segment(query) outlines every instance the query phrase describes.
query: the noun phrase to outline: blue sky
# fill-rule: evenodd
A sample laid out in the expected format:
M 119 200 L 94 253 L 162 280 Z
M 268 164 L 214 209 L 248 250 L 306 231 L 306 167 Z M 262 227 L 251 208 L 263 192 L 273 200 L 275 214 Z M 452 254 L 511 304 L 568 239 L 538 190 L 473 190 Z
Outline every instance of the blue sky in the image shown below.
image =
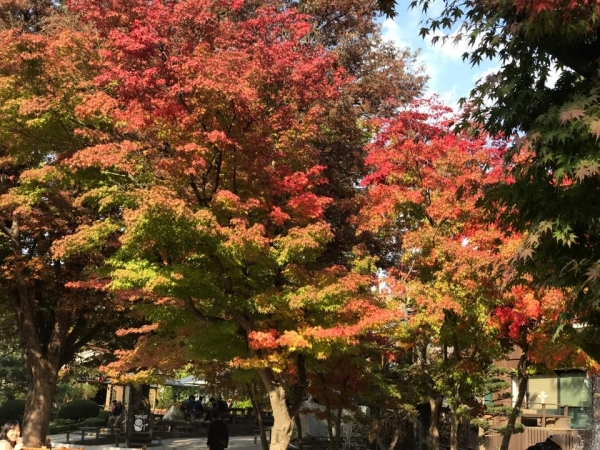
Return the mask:
M 418 35 L 424 18 L 419 9 L 409 9 L 410 0 L 398 0 L 396 8 L 397 15 L 393 20 L 389 19 L 385 20 L 382 25 L 384 39 L 392 41 L 401 48 L 409 47 L 412 51 L 420 50 L 419 61 L 423 66 L 426 73 L 430 78 L 427 88 L 427 94 L 438 93 L 443 101 L 450 106 L 455 106 L 460 98 L 467 95 L 478 79 L 496 71 L 500 64 L 496 61 L 485 61 L 479 66 L 472 67 L 468 62 L 463 62 L 461 57 L 467 48 L 466 42 L 461 42 L 456 46 L 450 41 L 443 45 L 438 42 L 435 46 L 431 44 L 429 37 L 425 41 Z M 435 6 L 439 7 L 444 2 L 436 2 L 429 14 L 436 15 Z

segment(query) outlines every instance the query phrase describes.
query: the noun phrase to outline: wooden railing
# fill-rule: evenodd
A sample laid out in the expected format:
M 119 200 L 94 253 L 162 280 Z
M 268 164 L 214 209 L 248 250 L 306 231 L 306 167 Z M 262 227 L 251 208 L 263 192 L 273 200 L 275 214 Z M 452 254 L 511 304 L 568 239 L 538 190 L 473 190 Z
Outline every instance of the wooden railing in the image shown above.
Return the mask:
M 570 420 L 568 414 L 569 407 L 566 405 L 558 405 L 552 404 L 549 406 L 557 406 L 550 409 L 557 409 L 559 412 L 562 407 L 563 411 L 562 414 L 547 413 L 547 408 L 548 404 L 544 403 L 530 403 L 530 406 L 535 405 L 541 406 L 541 408 L 530 409 L 522 409 L 522 418 L 541 419 L 539 420 L 541 428 L 546 428 L 548 419 L 552 419 L 554 423 L 558 425 L 562 428 L 570 428 Z M 563 419 L 560 424 L 556 423 Z M 537 411 L 541 409 L 541 413 Z
M 551 435 L 560 435 L 564 439 L 565 445 L 563 450 L 582 450 L 584 447 L 584 443 L 591 439 L 592 434 L 590 430 L 558 430 L 546 428 L 526 427 L 524 432 L 512 435 L 509 446 L 509 450 L 523 450 L 536 443 L 545 441 Z M 485 450 L 495 450 L 499 448 L 502 440 L 502 435 L 489 435 L 485 437 Z

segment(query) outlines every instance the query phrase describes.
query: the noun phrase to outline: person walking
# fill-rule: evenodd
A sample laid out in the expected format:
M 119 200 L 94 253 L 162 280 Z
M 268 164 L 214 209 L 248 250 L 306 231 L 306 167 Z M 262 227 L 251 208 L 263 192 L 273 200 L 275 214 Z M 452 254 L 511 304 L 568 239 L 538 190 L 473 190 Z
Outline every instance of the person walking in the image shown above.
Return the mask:
M 210 423 L 207 434 L 207 446 L 208 450 L 223 450 L 227 448 L 228 444 L 229 436 L 227 427 L 225 423 L 220 419 L 220 414 L 218 410 L 213 413 L 213 419 Z
M 21 450 L 23 446 L 22 440 L 20 436 L 20 426 L 18 421 L 14 420 L 10 420 L 4 424 L 0 432 L 0 450 Z

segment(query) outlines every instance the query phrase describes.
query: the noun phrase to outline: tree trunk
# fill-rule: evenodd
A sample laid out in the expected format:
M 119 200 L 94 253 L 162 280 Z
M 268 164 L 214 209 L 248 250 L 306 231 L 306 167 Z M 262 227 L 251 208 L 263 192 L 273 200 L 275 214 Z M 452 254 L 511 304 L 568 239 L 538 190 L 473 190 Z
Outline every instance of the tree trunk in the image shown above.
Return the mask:
M 330 407 L 329 400 L 327 396 L 325 396 L 325 410 L 327 425 L 328 436 L 329 442 L 329 450 L 338 450 L 335 446 L 335 440 L 334 431 L 335 423 L 334 423 L 332 411 Z
M 274 424 L 271 433 L 271 437 L 270 450 L 286 450 L 291 440 L 294 427 L 293 417 L 291 416 L 286 403 L 286 394 L 285 390 L 280 384 L 276 383 L 271 372 L 267 369 L 259 369 L 258 371 L 267 391 L 272 409 L 274 420 Z
M 501 445 L 500 450 L 508 450 L 511 437 L 515 430 L 515 425 L 518 417 L 519 417 L 523 401 L 527 388 L 528 377 L 527 370 L 527 350 L 522 348 L 523 352 L 519 360 L 517 371 L 518 393 L 517 399 L 510 415 L 509 415 L 505 433 L 504 433 Z
M 28 447 L 42 447 L 48 434 L 49 424 L 52 418 L 53 401 L 55 396 L 59 369 L 58 364 L 54 365 L 43 360 L 28 362 L 28 386 L 22 432 L 25 443 Z
M 393 416 L 395 424 L 392 436 L 392 438 L 388 447 L 387 450 L 394 450 L 400 438 L 401 432 L 401 425 L 400 417 L 397 411 L 393 411 Z
M 300 415 L 301 414 L 297 414 L 294 418 L 297 432 L 298 446 L 299 450 L 303 450 L 303 445 L 302 438 L 303 440 L 302 423 Z
M 431 412 L 431 421 L 429 429 L 430 449 L 433 450 L 439 450 L 440 446 L 439 425 L 439 420 L 441 409 L 441 405 L 442 403 L 441 398 L 430 395 L 429 397 L 429 401 Z
M 450 443 L 450 450 L 458 450 L 458 416 L 454 407 L 451 413 L 451 420 Z
M 340 403 L 340 405 L 336 412 L 335 425 L 335 434 L 334 449 L 338 450 L 341 449 L 342 445 L 341 426 L 341 422 L 343 413 L 343 409 Z
M 263 417 L 259 402 L 258 403 L 256 389 L 254 384 L 247 383 L 247 388 L 256 418 L 256 420 L 260 430 L 260 435 L 261 445 L 263 450 L 269 450 L 269 443 L 266 436 L 265 429 L 263 421 Z
M 28 380 L 28 389 L 23 420 L 22 433 L 25 445 L 29 447 L 40 447 L 45 441 L 52 416 L 53 399 L 55 395 L 59 370 L 61 366 L 61 357 L 65 352 L 64 346 L 68 332 L 69 312 L 65 310 L 58 310 L 54 312 L 54 322 L 51 326 L 51 331 L 47 339 L 42 339 L 40 330 L 36 319 L 34 301 L 26 283 L 18 278 L 17 283 L 17 291 L 12 299 L 17 312 L 21 345 L 24 355 L 27 368 Z

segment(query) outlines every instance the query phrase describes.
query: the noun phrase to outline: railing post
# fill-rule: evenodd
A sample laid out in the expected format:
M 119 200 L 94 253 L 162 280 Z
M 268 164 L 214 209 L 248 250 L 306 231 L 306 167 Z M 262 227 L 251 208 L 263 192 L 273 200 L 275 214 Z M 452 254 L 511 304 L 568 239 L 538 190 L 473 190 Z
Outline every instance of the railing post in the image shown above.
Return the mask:
M 544 402 L 542 405 L 542 427 L 545 428 L 546 426 L 546 405 Z

